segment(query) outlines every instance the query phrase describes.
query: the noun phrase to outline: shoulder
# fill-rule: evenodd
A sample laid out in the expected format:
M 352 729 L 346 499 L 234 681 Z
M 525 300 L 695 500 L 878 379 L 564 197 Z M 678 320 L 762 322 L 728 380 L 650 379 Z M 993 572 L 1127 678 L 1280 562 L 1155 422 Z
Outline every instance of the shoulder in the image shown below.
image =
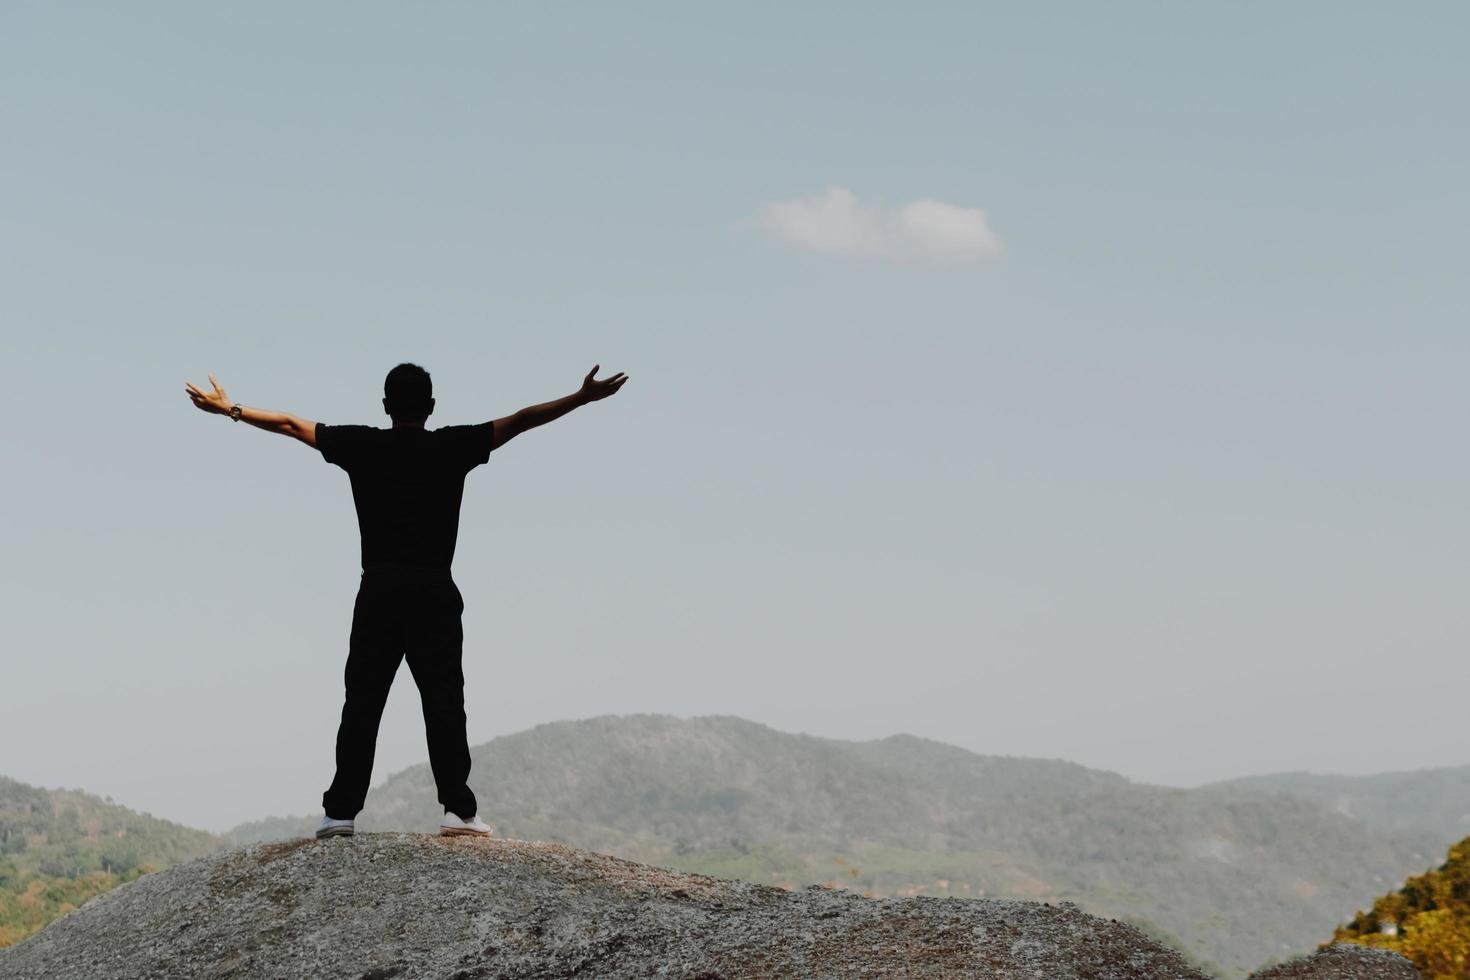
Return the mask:
M 370 426 L 346 424 L 340 425 L 317 422 L 315 430 L 319 439 L 325 435 L 328 440 L 357 440 L 372 438 L 373 434 L 379 433 L 386 430 Z
M 346 424 L 339 425 L 317 422 L 315 428 L 316 446 L 328 462 L 343 462 L 359 447 L 364 446 L 378 434 L 386 430 L 370 426 Z
M 453 439 L 458 438 L 473 438 L 490 432 L 493 426 L 493 422 L 488 421 L 483 423 L 442 426 L 432 431 L 437 437 Z
M 482 423 L 446 426 L 433 430 L 433 436 L 449 453 L 470 468 L 486 461 L 493 444 L 494 434 L 494 421 L 487 421 Z

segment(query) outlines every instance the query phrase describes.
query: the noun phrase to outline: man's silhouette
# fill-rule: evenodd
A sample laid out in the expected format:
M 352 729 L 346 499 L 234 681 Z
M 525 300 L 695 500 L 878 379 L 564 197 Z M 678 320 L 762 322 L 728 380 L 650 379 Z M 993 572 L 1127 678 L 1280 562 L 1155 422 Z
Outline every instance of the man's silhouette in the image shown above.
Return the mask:
M 429 374 L 415 363 L 395 366 L 385 379 L 383 404 L 392 428 L 320 424 L 283 413 L 236 405 L 210 374 L 211 393 L 185 382 L 196 407 L 299 439 L 349 474 L 360 528 L 362 576 L 355 604 L 345 673 L 345 699 L 336 741 L 336 775 L 323 797 L 324 816 L 317 837 L 351 834 L 369 787 L 379 723 L 399 661 L 405 659 L 420 691 L 431 767 L 444 811 L 440 833 L 488 835 L 492 829 L 478 817 L 476 798 L 467 783 L 470 765 L 463 697 L 461 595 L 451 575 L 464 481 L 469 470 L 487 461 L 489 454 L 519 433 L 554 420 L 581 405 L 613 395 L 628 378 L 623 373 L 595 381 L 596 364 L 576 393 L 479 424 L 424 428 L 435 403 Z

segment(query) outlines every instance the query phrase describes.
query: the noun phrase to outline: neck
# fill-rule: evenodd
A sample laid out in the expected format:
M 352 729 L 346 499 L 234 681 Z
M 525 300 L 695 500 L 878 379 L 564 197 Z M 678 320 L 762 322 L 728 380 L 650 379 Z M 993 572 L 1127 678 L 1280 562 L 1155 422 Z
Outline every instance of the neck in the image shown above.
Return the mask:
M 424 429 L 425 425 L 425 421 L 411 422 L 402 422 L 395 420 L 390 428 L 395 429 Z

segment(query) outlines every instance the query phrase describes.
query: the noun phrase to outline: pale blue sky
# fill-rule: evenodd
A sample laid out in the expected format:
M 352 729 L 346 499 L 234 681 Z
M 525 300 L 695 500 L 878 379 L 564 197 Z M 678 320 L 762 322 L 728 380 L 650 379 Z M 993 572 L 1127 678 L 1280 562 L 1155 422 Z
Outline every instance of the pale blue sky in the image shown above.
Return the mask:
M 1468 763 L 1465 430 L 1467 181 L 1465 5 L 1307 4 L 713 5 L 9 4 L 0 16 L 0 307 L 5 511 L 0 774 L 78 788 L 214 830 L 271 812 L 313 812 L 329 779 L 357 567 L 357 534 L 347 477 L 302 445 L 193 410 L 182 386 L 214 372 L 235 400 L 323 421 L 379 424 L 382 375 L 403 359 L 433 372 L 440 424 L 479 421 L 573 391 L 592 364 L 631 376 L 620 393 L 505 445 L 467 483 L 455 574 L 465 596 L 467 707 L 472 742 L 547 721 L 612 712 L 734 713 L 788 730 L 858 739 L 908 731 L 986 752 L 1058 757 L 1174 785 L 1285 768 L 1355 772 Z M 982 212 L 1002 248 L 989 259 L 823 253 L 774 236 L 765 208 L 835 189 L 883 215 L 919 199 Z M 376 777 L 426 758 L 416 692 L 403 669 L 384 718 Z

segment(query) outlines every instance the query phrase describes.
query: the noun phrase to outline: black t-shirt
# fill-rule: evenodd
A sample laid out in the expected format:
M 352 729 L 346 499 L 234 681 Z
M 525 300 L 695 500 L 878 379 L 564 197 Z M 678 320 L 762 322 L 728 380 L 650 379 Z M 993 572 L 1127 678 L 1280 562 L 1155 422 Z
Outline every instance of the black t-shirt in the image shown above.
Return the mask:
M 325 460 L 346 470 L 350 477 L 361 536 L 361 558 L 364 569 L 381 565 L 450 568 L 455 549 L 463 487 L 467 471 L 487 461 L 492 447 L 493 421 L 474 425 L 445 426 L 435 430 L 316 424 L 316 445 Z

